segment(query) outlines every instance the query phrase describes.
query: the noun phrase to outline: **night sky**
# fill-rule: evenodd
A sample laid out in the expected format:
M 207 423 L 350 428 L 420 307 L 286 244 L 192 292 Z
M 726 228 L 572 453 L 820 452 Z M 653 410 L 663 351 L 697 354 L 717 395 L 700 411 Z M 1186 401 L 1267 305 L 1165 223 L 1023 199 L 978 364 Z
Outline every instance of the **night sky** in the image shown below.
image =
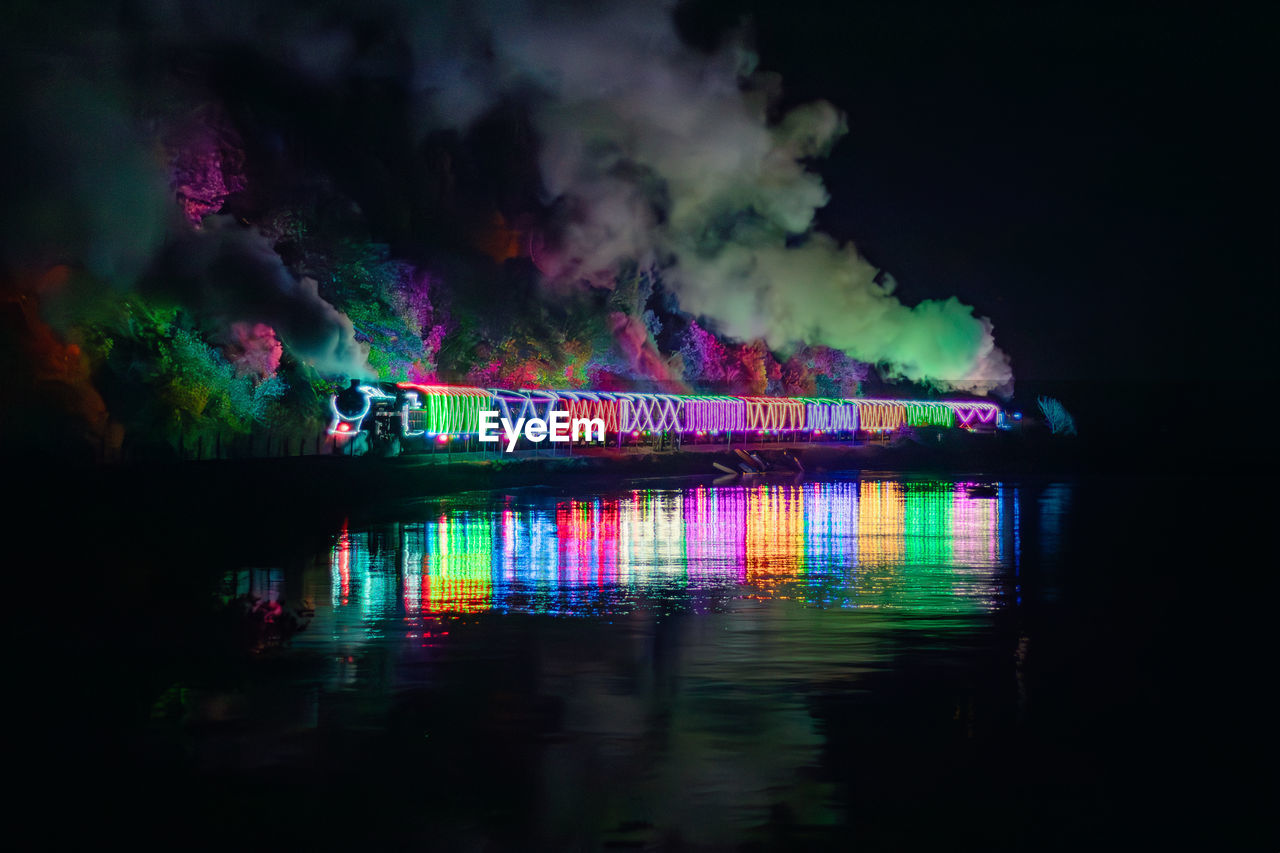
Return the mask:
M 1271 373 L 1264 331 L 1274 316 L 1276 283 L 1275 138 L 1272 112 L 1274 17 L 1252 8 L 1156 3 L 1056 4 L 850 3 L 835 12 L 824 2 L 705 2 L 693 3 L 680 20 L 691 38 L 713 41 L 718 28 L 750 12 L 763 66 L 780 71 L 789 101 L 825 97 L 849 113 L 850 132 L 818 166 L 833 196 L 818 220 L 831 233 L 853 239 L 872 262 L 893 272 L 907 300 L 952 291 L 990 316 L 1020 380 L 1258 379 Z

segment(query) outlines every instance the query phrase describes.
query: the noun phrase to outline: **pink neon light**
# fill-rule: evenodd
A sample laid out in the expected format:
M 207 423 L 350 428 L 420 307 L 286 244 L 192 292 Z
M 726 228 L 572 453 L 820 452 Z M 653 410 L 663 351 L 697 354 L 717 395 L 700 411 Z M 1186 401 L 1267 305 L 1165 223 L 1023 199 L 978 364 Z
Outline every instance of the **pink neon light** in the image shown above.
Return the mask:
M 397 382 L 396 388 L 415 390 L 425 394 L 431 394 L 462 397 L 488 397 L 492 396 L 490 392 L 484 389 L 466 386 L 424 385 L 406 382 Z
M 567 410 L 571 419 L 594 419 L 598 418 L 604 420 L 606 433 L 615 433 L 620 431 L 619 424 L 619 402 L 613 399 L 583 398 L 568 398 L 562 393 L 560 402 L 562 406 L 567 406 Z
M 979 423 L 994 423 L 999 411 L 999 407 L 992 403 L 972 402 L 949 402 L 945 403 L 954 411 L 961 427 L 971 427 L 975 421 Z

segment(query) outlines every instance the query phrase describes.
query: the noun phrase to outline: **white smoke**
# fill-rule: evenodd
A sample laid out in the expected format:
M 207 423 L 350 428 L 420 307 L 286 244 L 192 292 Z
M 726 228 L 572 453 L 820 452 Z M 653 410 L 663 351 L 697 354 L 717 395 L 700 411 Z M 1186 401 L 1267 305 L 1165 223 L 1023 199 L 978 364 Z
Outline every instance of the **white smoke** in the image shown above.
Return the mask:
M 650 4 L 630 4 L 588 13 L 579 8 L 536 17 L 506 17 L 494 22 L 492 45 L 502 66 L 499 84 L 535 83 L 542 94 L 533 111 L 542 140 L 541 165 L 548 196 L 567 202 L 574 216 L 560 235 L 560 275 L 605 282 L 623 262 L 657 263 L 686 311 L 709 318 L 720 332 L 745 340 L 762 339 L 777 350 L 801 343 L 835 346 L 860 360 L 881 364 L 887 373 L 983 393 L 1012 383 L 1009 358 L 994 344 L 991 322 L 954 298 L 907 307 L 894 295 L 892 282 L 847 246 L 813 229 L 815 211 L 829 200 L 820 177 L 806 168 L 805 160 L 825 154 L 846 130 L 845 118 L 828 102 L 805 104 L 770 122 L 772 78 L 755 73 L 753 56 L 739 43 L 708 57 L 680 43 L 667 10 Z
M 609 284 L 623 265 L 658 266 L 685 310 L 709 319 L 718 331 L 743 340 L 762 339 L 779 351 L 800 343 L 830 345 L 897 376 L 980 392 L 1012 386 L 1010 359 L 995 345 L 991 322 L 954 298 L 906 306 L 894 295 L 891 281 L 858 255 L 855 248 L 814 230 L 814 213 L 828 202 L 827 189 L 806 162 L 827 152 L 847 130 L 845 117 L 826 101 L 807 104 L 774 118 L 779 80 L 756 69 L 756 58 L 741 38 L 708 55 L 683 44 L 674 28 L 670 3 L 566 0 L 480 1 L 428 5 L 407 0 L 373 1 L 362 11 L 400 39 L 411 67 L 406 78 L 419 129 L 466 128 L 493 106 L 511 98 L 528 105 L 540 138 L 539 157 L 547 202 L 565 213 L 557 233 L 539 240 L 538 266 L 552 280 Z M 253 0 L 224 0 L 200 15 L 164 2 L 154 3 L 151 24 L 173 41 L 241 41 L 321 84 L 353 77 L 400 78 L 390 50 L 360 52 L 347 24 L 306 8 L 277 5 L 264 17 Z

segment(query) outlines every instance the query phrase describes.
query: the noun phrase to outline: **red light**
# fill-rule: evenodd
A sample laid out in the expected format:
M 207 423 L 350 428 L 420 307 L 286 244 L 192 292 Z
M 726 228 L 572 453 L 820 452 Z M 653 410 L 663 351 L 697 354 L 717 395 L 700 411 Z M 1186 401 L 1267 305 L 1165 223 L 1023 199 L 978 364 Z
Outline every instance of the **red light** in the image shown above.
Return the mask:
M 350 429 L 350 425 L 346 423 L 340 423 L 337 427 L 337 432 L 348 432 Z
M 436 439 L 440 442 L 447 442 L 449 439 L 449 435 L 443 434 Z

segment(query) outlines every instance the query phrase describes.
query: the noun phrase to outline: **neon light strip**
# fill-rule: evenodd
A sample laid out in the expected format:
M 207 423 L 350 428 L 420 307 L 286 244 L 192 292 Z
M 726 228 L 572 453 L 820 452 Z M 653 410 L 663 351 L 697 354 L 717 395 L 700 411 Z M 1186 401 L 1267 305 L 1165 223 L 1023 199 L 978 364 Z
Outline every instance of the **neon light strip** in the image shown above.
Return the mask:
M 741 399 L 727 396 L 692 396 L 684 398 L 683 411 L 685 432 L 712 432 L 742 430 L 747 429 L 746 405 Z
M 602 392 L 555 391 L 560 400 L 561 406 L 569 412 L 570 418 L 601 419 L 605 422 L 605 433 L 616 433 L 620 431 L 620 404 L 613 394 Z
M 928 426 L 951 427 L 955 425 L 955 411 L 946 403 L 904 401 L 907 423 L 912 426 Z
M 856 405 L 841 400 L 822 398 L 801 398 L 806 405 L 805 429 L 828 431 L 852 431 L 857 429 L 858 421 L 858 409 Z
M 901 401 L 865 399 L 855 399 L 850 401 L 858 405 L 860 428 L 864 430 L 891 430 L 900 428 L 905 420 L 905 408 Z
M 480 411 L 490 407 L 491 393 L 482 389 L 459 386 L 427 386 L 408 383 L 398 383 L 397 387 L 417 391 L 422 395 L 425 405 L 425 419 L 421 425 L 426 432 L 436 434 L 469 434 L 478 432 Z
M 747 430 L 794 430 L 805 428 L 806 405 L 798 399 L 754 397 L 742 398 L 746 406 Z
M 944 404 L 953 410 L 962 427 L 971 427 L 975 420 L 979 423 L 995 423 L 997 416 L 1000 412 L 1000 408 L 994 404 L 974 401 L 949 401 Z
M 673 431 L 685 432 L 681 417 L 681 408 L 682 398 L 676 395 L 656 394 L 627 393 L 620 395 L 620 425 L 623 432 L 643 430 L 660 432 Z
M 557 408 L 558 398 L 556 392 L 537 390 L 523 390 L 515 391 L 494 389 L 490 392 L 491 408 L 499 411 L 499 417 L 509 419 L 513 424 L 522 418 L 526 420 L 536 418 L 549 421 L 551 413 Z
M 607 432 L 712 432 L 742 430 L 776 431 L 795 430 L 893 430 L 904 425 L 972 428 L 984 424 L 1003 427 L 1006 416 L 997 404 L 979 401 L 931 401 L 854 398 L 778 398 L 523 389 L 516 391 L 455 386 L 430 386 L 399 382 L 397 387 L 412 390 L 400 412 L 403 436 L 476 433 L 481 410 L 493 409 L 509 420 L 537 418 L 547 420 L 555 410 L 566 410 L 572 418 L 602 419 Z M 335 394 L 330 400 L 330 435 L 349 436 L 358 430 L 339 431 L 340 424 L 359 425 L 371 410 L 374 399 L 395 399 L 375 386 L 359 386 L 367 401 L 364 410 L 354 418 L 339 413 Z

